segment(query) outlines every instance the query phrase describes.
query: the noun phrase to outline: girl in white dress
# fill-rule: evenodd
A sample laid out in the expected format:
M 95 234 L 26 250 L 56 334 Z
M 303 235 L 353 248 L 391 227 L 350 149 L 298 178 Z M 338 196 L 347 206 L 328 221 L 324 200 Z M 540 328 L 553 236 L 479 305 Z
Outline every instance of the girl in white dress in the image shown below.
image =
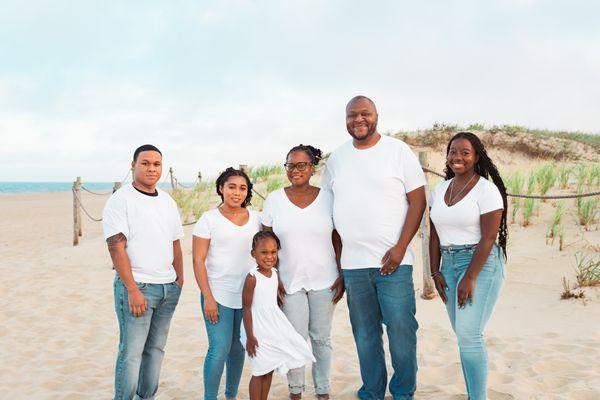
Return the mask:
M 280 247 L 280 241 L 273 232 L 265 231 L 256 234 L 253 239 L 251 255 L 255 259 L 258 266 L 249 272 L 245 281 L 242 295 L 244 331 L 241 338 L 246 340 L 246 350 L 250 358 L 252 376 L 249 386 L 250 400 L 267 400 L 273 372 L 285 374 L 291 369 L 312 364 L 315 360 L 306 340 L 296 331 L 278 306 L 277 300 L 279 279 L 275 267 L 278 260 L 278 251 Z

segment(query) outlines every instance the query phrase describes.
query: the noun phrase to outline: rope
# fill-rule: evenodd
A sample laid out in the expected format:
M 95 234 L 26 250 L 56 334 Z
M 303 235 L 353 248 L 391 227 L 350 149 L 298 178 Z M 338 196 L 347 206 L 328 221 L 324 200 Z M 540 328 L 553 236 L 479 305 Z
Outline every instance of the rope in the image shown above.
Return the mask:
M 589 197 L 596 196 L 600 196 L 600 191 L 595 191 L 593 192 L 577 194 L 557 195 L 545 196 L 539 195 L 535 195 L 517 194 L 507 193 L 507 196 L 512 197 L 534 199 L 569 199 Z M 445 175 L 438 172 L 430 169 L 426 167 L 422 167 L 423 171 L 436 175 L 445 179 Z
M 121 181 L 122 184 L 124 184 L 131 173 L 132 171 L 132 169 L 130 168 L 125 176 Z
M 85 208 L 82 203 L 78 193 L 73 189 L 72 190 L 72 191 L 79 205 L 86 215 L 92 220 L 96 222 L 101 222 L 102 220 L 102 218 L 96 218 L 92 217 L 88 211 Z
M 87 192 L 94 195 L 110 195 L 114 192 L 111 191 L 109 192 L 105 192 L 99 193 L 101 192 L 95 192 L 90 190 L 83 186 L 81 186 L 81 190 L 82 189 Z
M 185 189 L 193 189 L 196 185 L 195 181 L 192 185 L 185 185 L 181 184 L 178 180 L 176 182 L 178 186 L 180 186 Z
M 184 226 L 187 226 L 195 224 L 197 221 L 197 220 L 195 221 L 181 224 Z
M 252 191 L 264 200 L 266 200 L 266 198 L 261 194 L 253 188 Z

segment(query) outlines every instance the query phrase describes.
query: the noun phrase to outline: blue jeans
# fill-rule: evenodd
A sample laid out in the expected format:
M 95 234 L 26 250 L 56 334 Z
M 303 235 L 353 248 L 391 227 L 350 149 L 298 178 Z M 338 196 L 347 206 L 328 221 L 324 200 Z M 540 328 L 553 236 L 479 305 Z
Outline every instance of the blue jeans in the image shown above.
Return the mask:
M 218 304 L 218 321 L 214 325 L 204 317 L 209 344 L 208 350 L 204 364 L 204 400 L 216 400 L 223 371 L 226 364 L 226 374 L 225 397 L 234 399 L 237 395 L 245 357 L 245 350 L 240 341 L 240 330 L 243 313 L 242 309 L 234 309 Z M 204 309 L 204 296 L 201 296 L 202 311 Z
M 332 349 L 330 336 L 335 305 L 332 301 L 334 292 L 328 288 L 321 290 L 307 290 L 302 289 L 294 293 L 286 295 L 283 307 L 283 312 L 297 332 L 306 340 L 310 336 L 312 351 L 316 361 L 312 366 L 312 376 L 316 394 L 328 394 L 330 390 L 330 374 Z M 289 392 L 295 394 L 303 392 L 305 387 L 305 366 L 288 371 L 287 375 Z
M 363 384 L 358 393 L 359 398 L 366 400 L 383 400 L 386 391 L 387 375 L 382 337 L 383 333 L 382 323 L 386 325 L 392 365 L 394 373 L 390 381 L 389 388 L 394 400 L 412 399 L 416 388 L 417 359 L 416 354 L 416 332 L 419 326 L 415 317 L 416 309 L 412 273 L 413 269 L 412 265 L 400 265 L 392 274 L 383 276 L 377 268 L 342 270 L 343 274 L 352 329 L 358 353 L 361 376 Z
M 495 245 L 476 279 L 472 305 L 468 303 L 466 307 L 459 309 L 457 301 L 457 287 L 469 266 L 475 250 L 474 246 L 464 245 L 458 246 L 442 246 L 441 272 L 448 286 L 446 308 L 453 328 L 457 336 L 462 368 L 468 395 L 470 400 L 486 400 L 488 363 L 487 352 L 483 338 L 483 330 L 490 317 L 504 280 L 504 259 L 501 249 Z
M 139 317 L 134 317 L 129 308 L 127 289 L 117 275 L 114 282 L 114 290 L 115 308 L 120 330 L 119 344 L 115 372 L 115 400 L 148 399 L 153 399 L 158 389 L 159 376 L 171 320 L 181 293 L 181 289 L 175 282 L 167 284 L 158 284 L 136 283 L 147 300 L 148 308 L 144 315 Z

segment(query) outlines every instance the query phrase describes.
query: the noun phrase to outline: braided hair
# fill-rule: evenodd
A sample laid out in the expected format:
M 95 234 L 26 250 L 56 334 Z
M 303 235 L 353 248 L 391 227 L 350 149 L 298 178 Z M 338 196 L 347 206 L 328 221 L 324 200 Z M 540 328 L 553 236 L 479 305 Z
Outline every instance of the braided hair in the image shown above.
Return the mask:
M 491 176 L 491 179 L 498 189 L 501 195 L 503 202 L 503 207 L 501 223 L 499 228 L 498 237 L 499 246 L 502 248 L 505 258 L 507 257 L 506 246 L 508 236 L 507 219 L 507 195 L 506 188 L 498 170 L 494 163 L 489 157 L 483 144 L 479 138 L 474 134 L 470 132 L 458 132 L 448 141 L 446 156 L 449 152 L 450 148 L 452 142 L 457 139 L 465 139 L 469 141 L 473 147 L 479 159 L 474 168 L 477 174 L 487 179 Z M 445 174 L 445 181 L 452 178 L 456 175 L 446 163 Z
M 257 245 L 260 241 L 268 239 L 272 239 L 276 242 L 278 251 L 281 247 L 280 240 L 274 232 L 270 231 L 259 231 L 259 232 L 255 234 L 252 240 L 252 250 L 256 250 Z
M 305 145 L 301 144 L 294 147 L 287 153 L 286 157 L 286 161 L 291 153 L 298 151 L 302 151 L 306 153 L 309 157 L 313 166 L 317 166 L 322 158 L 322 152 L 321 150 L 310 145 Z
M 235 169 L 233 167 L 229 167 L 220 174 L 216 181 L 216 192 L 220 197 L 223 203 L 224 199 L 222 189 L 225 184 L 230 177 L 237 176 L 243 177 L 246 181 L 247 187 L 247 194 L 244 200 L 241 205 L 244 208 L 251 204 L 252 192 L 253 185 L 246 173 L 241 170 Z

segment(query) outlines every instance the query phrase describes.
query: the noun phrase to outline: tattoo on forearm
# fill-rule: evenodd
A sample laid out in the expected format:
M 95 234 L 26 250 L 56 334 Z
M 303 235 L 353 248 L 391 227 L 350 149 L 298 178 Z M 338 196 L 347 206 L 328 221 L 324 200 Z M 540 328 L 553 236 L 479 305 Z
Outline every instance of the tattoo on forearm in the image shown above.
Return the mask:
M 108 246 L 113 246 L 122 241 L 127 241 L 127 240 L 126 236 L 122 233 L 118 233 L 106 239 Z

